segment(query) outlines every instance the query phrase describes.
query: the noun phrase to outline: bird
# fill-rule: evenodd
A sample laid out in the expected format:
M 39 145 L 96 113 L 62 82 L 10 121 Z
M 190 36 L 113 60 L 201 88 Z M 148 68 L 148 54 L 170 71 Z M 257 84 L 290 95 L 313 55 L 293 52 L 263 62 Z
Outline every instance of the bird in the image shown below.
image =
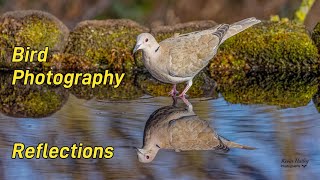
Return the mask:
M 187 82 L 187 85 L 179 96 L 181 98 L 185 98 L 187 92 L 192 85 L 192 80 L 201 70 L 207 66 L 209 62 L 215 55 L 220 45 L 227 39 L 256 24 L 262 22 L 254 17 L 243 20 L 230 25 L 228 24 L 222 24 L 206 30 L 193 32 L 185 34 L 176 34 L 173 36 L 158 43 L 151 33 L 142 33 L 137 36 L 136 43 L 132 53 L 135 54 L 138 50 L 142 51 L 144 65 L 151 75 L 158 80 L 164 83 L 173 84 L 173 87 L 169 94 L 175 97 L 178 93 L 176 86 L 178 83 Z
M 178 107 L 174 104 L 170 106 L 165 106 L 158 109 L 152 113 L 147 121 L 144 129 L 143 142 L 142 148 L 136 148 L 138 158 L 141 163 L 149 163 L 153 161 L 160 149 L 169 149 L 174 150 L 177 152 L 195 150 L 213 150 L 217 151 L 228 152 L 230 148 L 238 148 L 250 150 L 256 149 L 253 147 L 242 145 L 231 141 L 217 134 L 217 132 L 211 127 L 209 122 L 201 119 L 195 114 L 191 102 L 185 107 Z

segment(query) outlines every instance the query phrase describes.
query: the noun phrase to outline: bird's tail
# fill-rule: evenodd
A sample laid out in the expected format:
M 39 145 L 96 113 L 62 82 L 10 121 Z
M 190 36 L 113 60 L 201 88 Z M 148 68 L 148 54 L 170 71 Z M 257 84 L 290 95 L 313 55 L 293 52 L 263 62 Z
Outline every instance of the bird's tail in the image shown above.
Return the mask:
M 225 41 L 227 39 L 239 33 L 252 26 L 261 22 L 261 21 L 253 17 L 252 18 L 248 18 L 240 21 L 233 24 L 229 25 L 229 27 L 227 31 L 223 37 L 221 43 Z
M 257 148 L 253 147 L 252 147 L 244 145 L 239 144 L 231 141 L 219 135 L 219 137 L 223 144 L 225 144 L 227 147 L 232 148 L 241 148 L 239 149 L 253 150 Z

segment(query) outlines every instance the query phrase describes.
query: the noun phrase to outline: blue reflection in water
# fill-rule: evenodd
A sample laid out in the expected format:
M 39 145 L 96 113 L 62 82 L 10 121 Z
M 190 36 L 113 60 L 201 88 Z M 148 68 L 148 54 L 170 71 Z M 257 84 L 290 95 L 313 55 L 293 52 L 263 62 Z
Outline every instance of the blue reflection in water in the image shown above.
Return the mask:
M 133 146 L 141 147 L 144 125 L 150 114 L 160 107 L 170 105 L 172 99 L 161 97 L 135 100 L 126 102 L 104 102 L 92 100 L 86 101 L 70 96 L 68 101 L 61 110 L 46 118 L 14 118 L 0 115 L 1 150 L 0 155 L 1 167 L 4 179 L 41 179 L 45 178 L 60 179 L 89 179 L 121 178 L 148 179 L 152 178 L 161 179 L 173 178 L 194 179 L 222 178 L 229 179 L 289 179 L 290 177 L 320 179 L 318 171 L 320 167 L 320 159 L 319 155 L 320 145 L 319 139 L 320 133 L 320 115 L 312 102 L 303 107 L 282 109 L 275 106 L 261 105 L 250 105 L 230 104 L 222 97 L 215 100 L 203 101 L 196 99 L 190 100 L 194 107 L 194 111 L 200 118 L 210 121 L 213 128 L 221 135 L 233 141 L 258 148 L 252 152 L 239 149 L 233 149 L 226 154 L 217 153 L 210 151 L 194 151 L 177 153 L 173 151 L 161 150 L 152 164 L 142 164 L 138 162 Z M 87 145 L 107 146 L 111 145 L 115 147 L 115 157 L 109 160 L 90 160 L 57 159 L 53 160 L 39 159 L 21 159 L 11 160 L 11 153 L 13 142 L 22 142 L 29 146 L 35 146 L 41 142 L 47 142 L 51 145 L 70 146 L 74 143 L 82 142 Z M 297 158 L 307 158 L 310 162 L 306 168 L 281 168 L 281 162 L 283 158 Z

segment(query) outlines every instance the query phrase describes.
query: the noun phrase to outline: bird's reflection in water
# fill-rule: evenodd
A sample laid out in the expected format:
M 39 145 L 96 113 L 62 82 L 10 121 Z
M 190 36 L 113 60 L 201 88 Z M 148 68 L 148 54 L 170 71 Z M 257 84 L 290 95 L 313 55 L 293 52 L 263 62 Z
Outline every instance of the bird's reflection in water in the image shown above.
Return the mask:
M 143 140 L 143 148 L 137 148 L 137 153 L 139 161 L 145 163 L 151 162 L 156 156 L 160 149 L 174 149 L 176 152 L 194 150 L 212 150 L 225 152 L 229 151 L 229 148 L 238 148 L 252 150 L 256 148 L 235 143 L 217 134 L 208 121 L 202 120 L 194 113 L 192 104 L 187 101 L 184 101 L 186 107 L 177 107 L 177 99 L 174 98 L 173 105 L 159 108 L 151 114 L 145 126 Z

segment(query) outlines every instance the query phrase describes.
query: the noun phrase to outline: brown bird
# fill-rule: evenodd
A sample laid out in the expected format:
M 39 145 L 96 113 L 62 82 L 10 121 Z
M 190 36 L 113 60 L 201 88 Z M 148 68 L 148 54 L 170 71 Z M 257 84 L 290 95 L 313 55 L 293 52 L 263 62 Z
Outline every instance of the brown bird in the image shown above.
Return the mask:
M 231 148 L 238 148 L 252 150 L 256 148 L 235 143 L 217 134 L 213 128 L 211 128 L 209 122 L 201 119 L 193 112 L 190 102 L 186 108 L 176 107 L 175 105 L 162 107 L 151 114 L 145 126 L 143 141 L 143 146 L 141 149 L 137 148 L 137 152 L 139 161 L 147 164 L 153 160 L 160 149 L 174 149 L 176 152 L 194 150 L 214 150 L 226 152 Z
M 227 39 L 260 22 L 260 20 L 253 18 L 248 18 L 230 25 L 226 24 L 222 24 L 206 30 L 188 33 L 188 34 L 175 35 L 158 43 L 152 35 L 148 33 L 143 33 L 138 35 L 136 44 L 133 53 L 141 49 L 143 53 L 143 61 L 145 66 L 152 76 L 162 82 L 173 84 L 173 88 L 170 93 L 170 95 L 174 96 L 178 93 L 176 89 L 176 84 L 184 82 L 188 82 L 183 92 L 178 96 L 184 99 L 187 92 L 192 85 L 192 80 L 202 69 L 208 65 L 209 61 L 213 58 L 221 44 Z

